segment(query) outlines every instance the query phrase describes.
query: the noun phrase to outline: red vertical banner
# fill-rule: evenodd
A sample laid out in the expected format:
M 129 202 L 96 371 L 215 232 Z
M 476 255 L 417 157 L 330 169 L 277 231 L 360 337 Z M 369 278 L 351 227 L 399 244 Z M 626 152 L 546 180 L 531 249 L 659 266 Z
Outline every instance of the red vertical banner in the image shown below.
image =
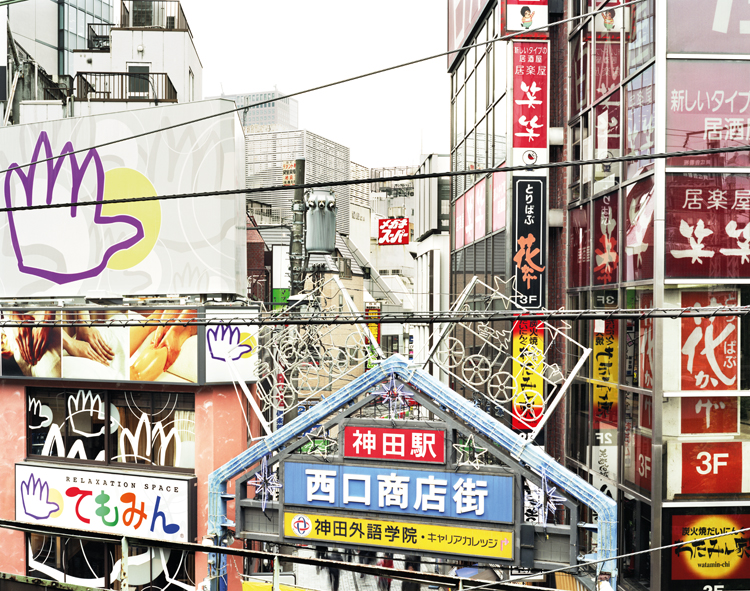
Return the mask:
M 456 250 L 464 246 L 464 227 L 465 223 L 464 210 L 464 196 L 463 196 L 456 200 L 454 207 L 455 248 Z
M 654 371 L 654 323 L 653 318 L 647 318 L 639 321 L 639 368 L 638 377 L 639 387 L 646 389 L 653 389 Z M 653 294 L 649 292 L 640 294 L 640 303 L 639 307 L 642 309 L 651 309 L 653 306 Z
M 548 42 L 514 42 L 513 47 L 513 147 L 517 148 L 547 150 L 548 131 Z
M 464 194 L 465 220 L 464 224 L 465 232 L 465 245 L 468 245 L 474 242 L 475 238 L 474 232 L 475 226 L 475 189 L 472 188 Z
M 681 386 L 683 390 L 739 390 L 739 323 L 737 317 L 727 316 L 711 316 L 707 317 L 683 318 L 681 322 Z M 738 292 L 732 290 L 716 292 L 700 291 L 683 291 L 681 304 L 683 308 L 690 307 L 703 307 L 734 306 L 738 305 Z
M 506 203 L 507 187 L 506 172 L 501 172 L 493 173 L 492 209 L 493 213 L 492 228 L 492 232 L 501 230 L 506 227 Z
M 617 192 L 595 200 L 594 205 L 594 222 L 593 226 L 594 238 L 594 285 L 602 285 L 616 283 L 618 278 L 619 265 L 617 221 L 618 219 Z
M 474 239 L 477 240 L 485 236 L 486 232 L 486 179 L 482 179 L 474 188 L 474 200 L 475 222 Z

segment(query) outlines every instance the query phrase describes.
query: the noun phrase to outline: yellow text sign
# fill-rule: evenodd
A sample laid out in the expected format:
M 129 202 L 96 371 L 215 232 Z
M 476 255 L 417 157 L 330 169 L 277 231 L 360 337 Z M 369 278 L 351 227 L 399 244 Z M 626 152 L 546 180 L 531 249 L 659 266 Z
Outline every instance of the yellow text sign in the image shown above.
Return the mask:
M 433 525 L 427 524 L 385 521 L 370 519 L 286 512 L 284 516 L 284 533 L 286 537 L 329 541 L 350 544 L 404 549 L 414 551 L 426 551 L 462 555 L 481 556 L 512 561 L 513 555 L 513 531 L 507 531 Z

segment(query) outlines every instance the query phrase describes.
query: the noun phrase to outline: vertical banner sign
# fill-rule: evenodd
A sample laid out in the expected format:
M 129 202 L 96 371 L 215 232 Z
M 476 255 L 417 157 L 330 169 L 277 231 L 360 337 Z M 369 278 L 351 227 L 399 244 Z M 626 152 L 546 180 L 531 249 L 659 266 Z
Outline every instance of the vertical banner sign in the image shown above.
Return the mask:
M 474 242 L 475 238 L 474 232 L 475 228 L 475 189 L 472 188 L 464 194 L 465 214 L 464 228 L 465 230 L 465 245 L 469 245 Z
M 639 361 L 638 382 L 639 388 L 649 389 L 653 388 L 654 369 L 653 360 L 653 349 L 654 345 L 653 334 L 654 327 L 653 318 L 648 317 L 643 320 L 639 320 L 639 351 L 638 357 Z M 640 302 L 639 307 L 642 309 L 651 309 L 653 306 L 653 294 L 649 292 L 640 294 Z
M 604 491 L 614 497 L 615 492 L 608 481 L 603 479 L 617 480 L 618 420 L 618 393 L 619 369 L 618 320 L 606 320 L 594 328 L 593 362 L 594 378 L 599 381 L 594 384 L 593 391 L 594 435 L 595 439 L 593 451 L 595 468 L 599 476 L 595 475 L 593 483 L 596 488 Z
M 548 131 L 548 42 L 515 42 L 513 46 L 513 149 L 513 165 L 548 163 Z
M 681 322 L 681 386 L 683 390 L 739 390 L 739 323 L 736 317 L 727 316 L 684 318 Z M 705 291 L 682 291 L 681 307 L 697 307 L 738 306 L 738 293 L 734 290 L 713 292 Z
M 289 161 L 284 161 L 282 165 L 283 179 L 283 186 L 291 186 L 295 184 L 296 168 L 296 160 L 291 160 Z
M 475 212 L 475 229 L 474 234 L 475 240 L 478 240 L 486 235 L 486 190 L 487 180 L 483 179 L 474 187 L 475 195 L 475 204 L 474 208 Z
M 379 320 L 381 316 L 381 305 L 378 303 L 365 303 L 365 315 L 370 321 L 367 325 L 377 343 L 380 344 L 381 340 Z M 377 358 L 374 347 L 370 344 L 368 344 L 368 360 L 366 364 L 366 369 L 372 369 L 375 365 L 375 361 Z
M 543 363 L 545 350 L 544 343 L 544 323 L 540 321 L 528 321 L 520 320 L 515 322 L 513 329 L 513 342 L 512 347 L 514 388 L 512 410 L 512 425 L 514 429 L 523 430 L 530 430 L 536 427 L 544 412 L 544 394 Z
M 525 308 L 541 308 L 545 301 L 545 275 L 547 254 L 546 209 L 546 177 L 515 177 L 513 188 L 513 198 L 514 202 L 512 248 L 513 256 L 516 296 L 516 304 Z
M 454 207 L 455 223 L 454 222 L 455 248 L 455 251 L 464 246 L 464 219 L 464 196 L 463 196 L 456 200 Z

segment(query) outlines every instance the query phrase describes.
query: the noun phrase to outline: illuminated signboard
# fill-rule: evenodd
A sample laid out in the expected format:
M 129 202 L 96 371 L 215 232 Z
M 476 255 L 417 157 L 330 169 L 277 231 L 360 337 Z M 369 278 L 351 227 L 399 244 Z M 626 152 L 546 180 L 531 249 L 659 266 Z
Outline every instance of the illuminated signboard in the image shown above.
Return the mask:
M 408 429 L 401 429 L 347 426 L 344 430 L 344 453 L 346 457 L 439 463 L 445 463 L 445 432 L 441 430 Z
M 65 528 L 170 541 L 192 541 L 190 530 L 190 492 L 193 487 L 190 480 L 137 475 L 125 473 L 82 470 L 80 466 L 59 468 L 41 467 L 37 465 L 16 464 L 16 520 L 23 522 Z
M 378 219 L 378 245 L 404 245 L 409 244 L 409 218 L 395 218 L 391 219 Z
M 513 523 L 513 477 L 436 471 L 408 470 L 384 466 L 374 468 L 343 465 L 284 462 L 284 500 L 286 504 L 322 509 L 336 508 L 348 510 L 394 513 L 406 516 L 439 517 L 507 523 Z
M 424 523 L 410 523 L 327 515 L 318 515 L 289 512 L 284 515 L 284 532 L 287 537 L 372 546 L 396 548 L 414 551 L 425 551 L 458 555 L 484 556 L 507 560 L 513 560 L 513 532 L 494 529 L 490 530 L 436 525 Z

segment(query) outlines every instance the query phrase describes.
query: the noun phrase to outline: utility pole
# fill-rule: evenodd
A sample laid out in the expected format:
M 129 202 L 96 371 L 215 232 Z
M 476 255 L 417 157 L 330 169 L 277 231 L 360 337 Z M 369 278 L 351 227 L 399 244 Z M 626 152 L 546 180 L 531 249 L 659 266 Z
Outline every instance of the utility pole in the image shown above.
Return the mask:
M 292 223 L 292 239 L 290 255 L 290 295 L 297 295 L 304 289 L 305 270 L 303 266 L 304 260 L 303 251 L 305 210 L 303 185 L 305 181 L 305 158 L 295 159 L 295 185 L 292 209 L 293 218 Z

